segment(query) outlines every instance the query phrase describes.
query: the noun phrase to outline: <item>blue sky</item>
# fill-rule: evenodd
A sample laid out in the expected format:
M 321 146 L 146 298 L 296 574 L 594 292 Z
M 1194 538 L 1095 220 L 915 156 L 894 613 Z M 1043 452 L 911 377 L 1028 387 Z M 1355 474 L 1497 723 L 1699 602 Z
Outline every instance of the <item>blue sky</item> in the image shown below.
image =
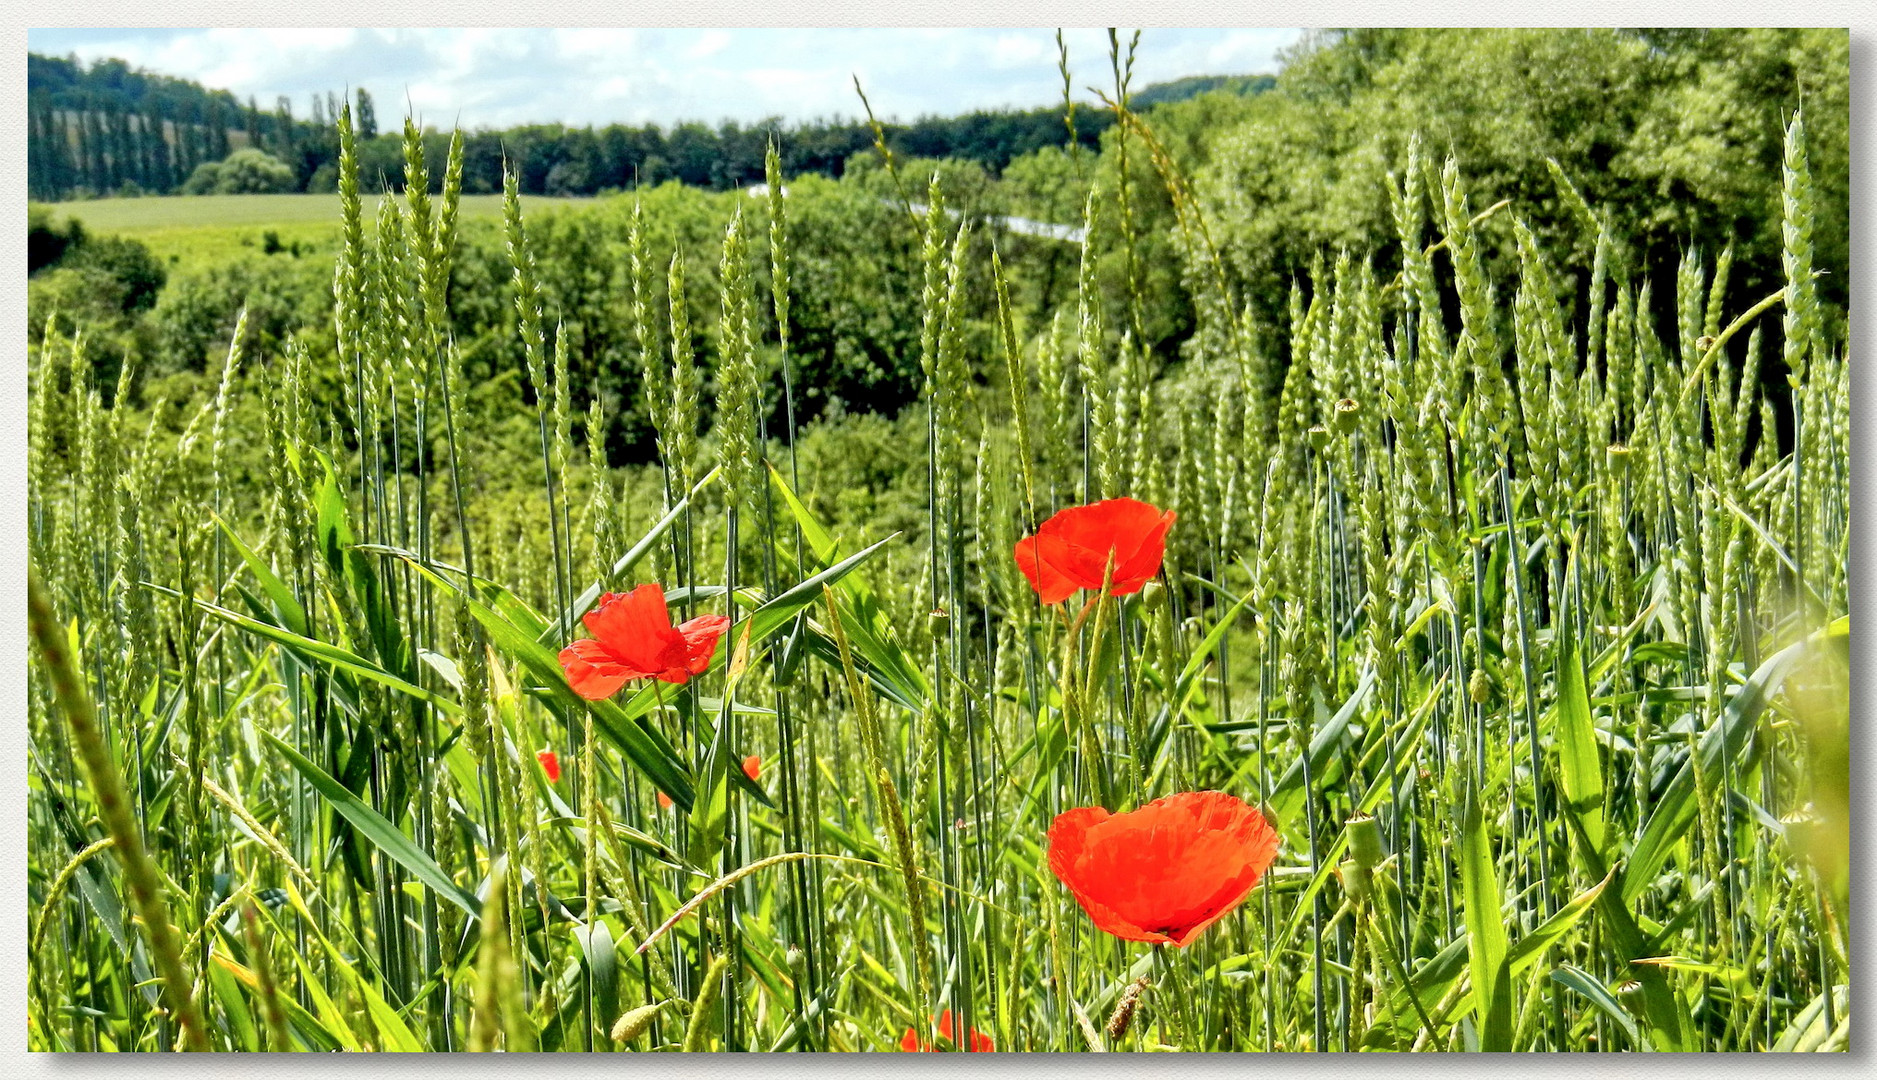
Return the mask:
M 1061 98 L 1053 29 L 301 29 L 29 29 L 28 48 L 35 53 L 122 58 L 133 65 L 227 89 L 271 107 L 277 94 L 291 95 L 297 114 L 306 115 L 311 93 L 363 86 L 375 97 L 381 122 L 410 106 L 429 124 L 500 127 L 525 122 L 587 123 L 758 120 L 772 115 L 797 120 L 860 114 L 852 79 L 858 74 L 878 115 L 903 119 L 984 108 L 1041 106 Z M 1136 63 L 1136 87 L 1187 75 L 1275 72 L 1280 50 L 1298 40 L 1300 29 L 1177 29 L 1143 31 Z M 1077 98 L 1091 99 L 1084 87 L 1109 83 L 1105 30 L 1065 30 Z

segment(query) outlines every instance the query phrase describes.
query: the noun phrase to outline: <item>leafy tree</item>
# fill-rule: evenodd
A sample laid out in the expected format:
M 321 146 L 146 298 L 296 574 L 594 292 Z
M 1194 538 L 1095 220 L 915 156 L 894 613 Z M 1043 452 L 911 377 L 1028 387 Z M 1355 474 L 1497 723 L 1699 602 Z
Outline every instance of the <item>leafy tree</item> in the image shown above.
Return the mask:
M 179 193 L 185 195 L 203 195 L 215 193 L 220 182 L 221 172 L 221 162 L 202 162 L 193 169 L 188 177 L 179 188 Z
M 233 152 L 222 162 L 205 162 L 197 167 L 183 186 L 183 194 L 241 194 L 289 192 L 295 189 L 293 173 L 288 166 L 264 151 L 254 148 L 244 148 Z
M 51 208 L 40 204 L 29 204 L 28 241 L 29 274 L 36 273 L 43 268 L 57 264 L 67 252 L 83 242 L 86 235 L 81 222 L 73 217 L 58 223 L 54 222 Z
M 124 312 L 139 312 L 152 308 L 167 279 L 166 271 L 145 245 L 133 239 L 115 236 L 91 236 L 83 238 L 60 262 L 61 267 L 85 274 L 96 282 L 110 282 L 110 291 Z
M 361 87 L 356 90 L 356 123 L 359 136 L 364 139 L 374 139 L 378 132 L 374 103 L 371 95 L 365 88 Z

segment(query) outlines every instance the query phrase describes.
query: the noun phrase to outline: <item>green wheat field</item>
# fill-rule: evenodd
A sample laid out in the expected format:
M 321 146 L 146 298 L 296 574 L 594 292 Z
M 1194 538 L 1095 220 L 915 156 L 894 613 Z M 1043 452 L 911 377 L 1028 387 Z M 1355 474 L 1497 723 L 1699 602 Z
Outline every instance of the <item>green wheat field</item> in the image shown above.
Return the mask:
M 1845 248 L 1805 112 L 1779 111 L 1761 168 L 1767 281 L 1735 272 L 1735 247 L 1689 243 L 1665 263 L 1596 198 L 1603 179 L 1553 161 L 1534 184 L 1482 198 L 1433 128 L 1387 148 L 1363 194 L 1386 232 L 1376 244 L 1327 244 L 1267 282 L 1242 254 L 1277 234 L 1231 227 L 1216 167 L 1200 182 L 1184 143 L 1127 98 L 1131 48 L 1117 43 L 1102 167 L 1057 153 L 1074 242 L 1013 235 L 880 137 L 866 178 L 790 179 L 771 145 L 765 190 L 707 196 L 671 186 L 572 202 L 462 191 L 462 143 L 404 126 L 403 174 L 382 202 L 362 180 L 350 106 L 336 115 L 338 195 L 177 197 L 67 204 L 92 235 L 142 236 L 177 276 L 275 228 L 281 302 L 250 298 L 231 328 L 159 300 L 153 342 L 207 326 L 208 361 L 150 375 L 140 332 L 73 318 L 75 291 L 35 309 L 30 412 L 29 1045 L 46 1051 L 1411 1051 L 1847 1050 L 1849 360 L 1821 258 Z M 1058 816 L 1205 790 L 1243 800 L 1275 831 L 1276 852 L 1187 943 L 1123 938 L 1051 862 Z M 685 680 L 640 677 L 589 698 L 562 659 L 603 597 L 654 584 L 674 621 L 726 618 Z M 1097 546 L 1085 587 L 1046 605 L 1016 554 L 1058 511 L 1123 497 L 1175 514 L 1150 569 Z M 910 399 L 893 413 L 844 412 L 819 357 L 887 363 L 812 337 L 837 286 L 878 290 L 828 307 L 904 339 Z M 1167 868 L 1120 858 L 1097 886 L 1143 911 L 1225 848 Z M 1192 329 L 1178 353 L 1151 347 L 1169 295 Z M 831 283 L 822 254 L 834 250 L 864 271 Z

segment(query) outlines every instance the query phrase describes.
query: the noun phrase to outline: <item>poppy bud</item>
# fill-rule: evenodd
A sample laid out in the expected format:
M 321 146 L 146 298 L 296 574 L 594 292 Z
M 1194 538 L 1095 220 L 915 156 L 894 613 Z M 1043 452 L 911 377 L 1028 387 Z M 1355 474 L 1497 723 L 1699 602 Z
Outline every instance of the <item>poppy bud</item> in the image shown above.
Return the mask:
M 1641 1018 L 1645 1016 L 1646 1012 L 1642 991 L 1642 982 L 1632 979 L 1621 983 L 1616 989 L 1617 1000 L 1634 1016 Z
M 1608 462 L 1612 472 L 1621 475 L 1627 471 L 1632 450 L 1626 443 L 1616 442 L 1610 445 L 1607 450 Z
M 1333 416 L 1336 429 L 1346 435 L 1356 429 L 1362 407 L 1360 402 L 1350 398 L 1343 398 L 1334 403 Z
M 806 953 L 798 946 L 791 943 L 785 951 L 785 962 L 792 972 L 799 978 L 805 974 L 806 968 Z
M 1153 610 L 1164 601 L 1166 593 L 1164 586 L 1157 580 L 1150 580 L 1143 587 L 1141 593 L 1141 602 L 1144 609 Z
M 1381 864 L 1385 856 L 1378 823 L 1372 815 L 1361 814 L 1348 819 L 1349 850 L 1356 863 L 1366 869 L 1373 869 Z
M 630 1043 L 644 1033 L 666 1002 L 659 1002 L 633 1009 L 621 1015 L 611 1030 L 612 1041 L 623 1043 Z

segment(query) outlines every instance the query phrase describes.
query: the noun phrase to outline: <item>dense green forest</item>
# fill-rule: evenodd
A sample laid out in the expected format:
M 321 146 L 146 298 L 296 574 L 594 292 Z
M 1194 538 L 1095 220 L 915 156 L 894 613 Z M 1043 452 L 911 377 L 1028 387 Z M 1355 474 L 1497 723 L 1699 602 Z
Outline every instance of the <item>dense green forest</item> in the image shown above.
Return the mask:
M 331 126 L 341 99 L 334 94 L 312 95 L 309 116 L 295 117 L 293 101 L 281 96 L 271 111 L 191 82 L 132 69 L 121 60 L 102 59 L 88 66 L 74 59 L 28 55 L 28 186 L 33 199 L 58 200 L 110 195 L 264 191 L 333 192 L 339 148 Z M 839 178 L 849 157 L 873 146 L 876 135 L 866 120 L 819 120 L 789 124 L 773 119 L 745 125 L 734 122 L 588 126 L 537 124 L 465 133 L 464 190 L 470 194 L 500 191 L 504 161 L 516 168 L 525 195 L 587 195 L 675 181 L 721 191 L 762 181 L 766 145 L 777 142 L 787 178 L 809 173 Z M 901 156 L 972 160 L 996 174 L 1015 158 L 1068 139 L 1067 112 L 1062 106 L 1022 110 L 994 110 L 881 124 L 888 147 Z M 373 98 L 362 88 L 356 91 L 361 181 L 372 192 L 398 186 L 402 175 L 400 131 L 379 132 Z M 1213 76 L 1144 87 L 1136 99 L 1142 108 L 1207 92 L 1257 93 L 1271 85 L 1271 77 Z M 216 175 L 231 150 L 258 149 L 286 168 L 284 174 L 241 181 Z M 1093 147 L 1113 117 L 1085 109 L 1075 133 L 1084 146 Z M 436 134 L 430 150 L 440 153 L 445 134 Z

